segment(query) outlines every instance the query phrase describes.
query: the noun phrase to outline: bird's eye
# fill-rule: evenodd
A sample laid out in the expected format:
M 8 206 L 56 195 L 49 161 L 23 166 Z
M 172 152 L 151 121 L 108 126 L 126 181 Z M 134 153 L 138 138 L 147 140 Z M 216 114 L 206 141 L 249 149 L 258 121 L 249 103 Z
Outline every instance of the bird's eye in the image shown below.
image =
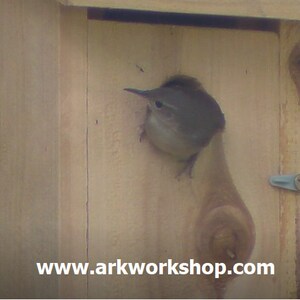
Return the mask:
M 158 101 L 155 101 L 155 105 L 157 108 L 161 108 L 163 106 L 162 102 Z

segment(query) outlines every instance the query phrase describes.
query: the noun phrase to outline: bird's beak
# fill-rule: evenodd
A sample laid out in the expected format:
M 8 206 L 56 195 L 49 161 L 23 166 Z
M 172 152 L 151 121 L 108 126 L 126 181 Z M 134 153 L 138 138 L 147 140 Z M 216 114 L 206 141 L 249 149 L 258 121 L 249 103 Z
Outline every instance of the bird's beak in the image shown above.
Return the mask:
M 124 88 L 124 90 L 134 94 L 139 95 L 145 98 L 148 98 L 149 94 L 149 91 L 141 90 L 130 88 Z

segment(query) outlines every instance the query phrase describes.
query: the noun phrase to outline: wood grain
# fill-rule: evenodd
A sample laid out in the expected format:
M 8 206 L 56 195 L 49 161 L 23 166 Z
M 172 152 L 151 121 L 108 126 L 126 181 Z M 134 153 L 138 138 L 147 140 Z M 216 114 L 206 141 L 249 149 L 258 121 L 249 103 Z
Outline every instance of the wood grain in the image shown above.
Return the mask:
M 122 91 L 123 87 L 154 88 L 171 74 L 182 73 L 197 77 L 219 102 L 226 116 L 227 124 L 223 139 L 226 159 L 234 185 L 253 218 L 256 230 L 256 243 L 249 262 L 274 262 L 276 276 L 240 276 L 228 284 L 225 296 L 235 298 L 290 298 L 299 296 L 299 214 L 298 195 L 285 191 L 280 192 L 268 185 L 268 176 L 279 173 L 298 173 L 300 168 L 299 155 L 299 110 L 297 90 L 290 76 L 288 61 L 291 51 L 299 41 L 300 28 L 298 22 L 281 22 L 279 37 L 271 33 L 91 21 L 87 21 L 85 9 L 61 7 L 51 0 L 2 0 L 0 4 L 0 188 L 1 192 L 0 223 L 0 294 L 1 298 L 112 297 L 174 297 L 191 298 L 215 296 L 214 291 L 197 277 L 157 276 L 94 276 L 42 277 L 37 274 L 35 262 L 85 262 L 114 262 L 118 258 L 130 262 L 164 262 L 169 258 L 181 262 L 196 257 L 195 225 L 203 203 L 202 195 L 209 184 L 218 187 L 218 182 L 207 183 L 205 167 L 209 158 L 209 148 L 205 149 L 197 162 L 194 179 L 182 178 L 179 182 L 173 177 L 181 166 L 152 147 L 147 141 L 138 142 L 139 125 L 143 123 L 145 102 Z M 175 11 L 286 18 L 299 18 L 298 1 L 291 1 L 281 9 L 281 1 L 258 1 L 251 7 L 248 1 L 228 1 L 227 5 L 217 5 L 215 1 L 174 1 L 171 9 L 168 1 L 109 1 L 111 7 L 166 11 Z M 107 8 L 108 2 L 99 0 L 92 3 Z M 69 5 L 79 5 L 78 0 L 62 1 Z
M 299 23 L 295 22 L 282 22 L 280 28 L 280 172 L 283 174 L 290 174 L 299 173 L 300 167 L 299 148 L 300 134 L 298 129 L 300 112 L 299 102 L 296 85 L 294 83 L 291 76 L 289 66 L 289 58 L 292 51 L 296 44 L 300 41 L 299 37 L 300 29 Z M 298 228 L 299 226 L 299 207 L 297 212 L 299 205 L 296 201 L 299 200 L 299 195 L 295 193 L 286 191 L 282 191 L 280 195 L 280 229 L 281 263 L 280 274 L 284 274 L 281 281 L 281 293 L 282 297 L 297 298 L 299 295 L 299 265 L 298 256 L 300 251 L 299 240 L 300 238 L 299 229 L 296 228 L 296 218 L 298 218 Z M 295 263 L 297 258 L 297 270 Z M 296 247 L 296 237 L 298 242 Z M 297 235 L 294 234 L 297 229 Z
M 58 188 L 59 184 L 58 169 L 58 31 L 58 21 L 59 15 L 58 4 L 50 0 L 43 1 L 35 0 L 24 1 L 14 0 L 10 1 L 0 1 L 0 82 L 1 86 L 0 91 L 0 188 L 1 192 L 0 223 L 0 298 L 54 298 L 58 296 L 58 282 L 56 276 L 39 277 L 36 267 L 36 262 L 49 262 L 56 261 L 58 257 Z
M 57 0 L 65 5 L 94 7 L 120 9 L 126 9 L 167 12 L 188 13 L 194 14 L 223 15 L 249 17 L 285 19 L 298 20 L 300 19 L 300 4 L 299 0 L 258 0 L 254 1 L 250 0 L 183 0 L 185 1 L 179 0 L 153 0 L 149 1 L 145 0 Z
M 122 91 L 123 87 L 148 88 L 156 87 L 171 74 L 182 73 L 197 77 L 208 91 L 218 100 L 225 113 L 227 124 L 224 141 L 227 162 L 234 183 L 242 199 L 248 208 L 255 224 L 257 236 L 250 262 L 273 262 L 277 267 L 279 262 L 279 192 L 268 185 L 268 177 L 277 172 L 279 161 L 279 137 L 278 40 L 275 34 L 257 32 L 218 30 L 169 26 L 123 24 L 112 22 L 89 21 L 88 81 L 89 173 L 89 248 L 91 264 L 98 261 L 113 262 L 118 258 L 128 261 L 163 262 L 169 257 L 177 261 L 184 261 L 195 256 L 195 237 L 193 233 L 201 202 L 198 191 L 205 185 L 197 176 L 192 180 L 184 178 L 178 182 L 174 177 L 179 166 L 175 162 L 158 152 L 146 141 L 138 142 L 138 127 L 143 121 L 146 103 Z M 210 287 L 201 285 L 196 277 L 163 276 L 159 277 L 143 276 L 137 277 L 123 276 L 97 277 L 89 277 L 89 297 L 180 297 L 184 298 L 204 297 L 213 295 Z M 244 276 L 236 278 L 228 287 L 226 297 L 279 297 L 278 276 Z M 201 164 L 196 167 L 201 169 Z
M 88 258 L 87 237 L 88 239 L 87 208 L 87 108 L 86 104 L 87 90 L 87 18 L 85 9 L 61 7 L 60 14 L 60 192 L 59 253 L 60 261 L 65 262 L 86 262 Z M 60 283 L 60 298 L 83 298 L 87 297 L 87 276 L 68 275 L 59 277 Z

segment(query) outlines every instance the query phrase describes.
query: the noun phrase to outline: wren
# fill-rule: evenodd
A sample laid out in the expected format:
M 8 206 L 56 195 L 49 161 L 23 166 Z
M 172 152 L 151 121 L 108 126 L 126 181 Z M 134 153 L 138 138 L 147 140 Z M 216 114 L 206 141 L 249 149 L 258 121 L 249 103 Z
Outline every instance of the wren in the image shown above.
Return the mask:
M 180 161 L 185 162 L 185 167 L 180 173 L 187 171 L 191 177 L 192 169 L 198 155 L 202 148 L 209 144 L 212 137 L 219 131 L 224 129 L 225 125 L 225 119 L 220 107 L 214 98 L 208 94 L 202 86 L 195 78 L 184 75 L 175 75 L 166 80 L 160 87 L 149 90 L 141 90 L 130 88 L 125 88 L 124 90 L 138 95 L 147 100 L 148 106 L 145 122 L 143 127 L 144 133 L 155 146 L 161 150 L 171 155 Z

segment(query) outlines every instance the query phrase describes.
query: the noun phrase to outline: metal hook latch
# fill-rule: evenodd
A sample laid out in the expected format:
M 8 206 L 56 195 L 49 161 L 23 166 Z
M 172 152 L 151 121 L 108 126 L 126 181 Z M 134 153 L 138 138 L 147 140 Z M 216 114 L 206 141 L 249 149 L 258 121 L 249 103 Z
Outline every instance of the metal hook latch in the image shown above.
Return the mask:
M 273 186 L 277 187 L 294 191 L 300 191 L 300 174 L 295 174 L 297 175 L 279 175 L 271 176 L 269 179 L 270 184 Z

